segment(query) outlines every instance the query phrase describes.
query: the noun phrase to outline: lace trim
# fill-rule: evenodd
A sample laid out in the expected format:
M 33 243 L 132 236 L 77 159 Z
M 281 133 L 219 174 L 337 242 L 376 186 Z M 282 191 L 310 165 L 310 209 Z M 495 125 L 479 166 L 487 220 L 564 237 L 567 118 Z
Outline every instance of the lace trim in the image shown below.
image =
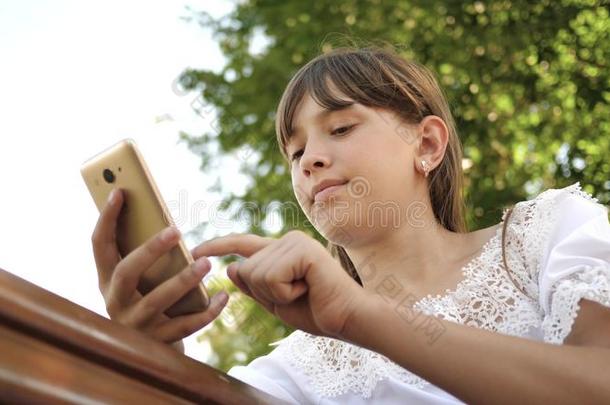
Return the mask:
M 453 291 L 447 289 L 445 295 L 428 295 L 413 304 L 413 308 L 434 316 L 459 323 L 518 336 L 525 334 L 531 327 L 540 325 L 541 319 L 535 306 L 523 299 L 521 294 L 508 278 L 501 260 L 501 236 L 502 228 L 500 225 L 495 234 L 483 247 L 480 254 L 468 263 L 462 270 L 463 278 Z M 370 398 L 377 384 L 383 379 L 392 378 L 419 389 L 429 385 L 428 381 L 405 369 L 381 354 L 339 340 L 316 336 L 297 330 L 291 336 L 273 344 L 283 343 L 277 348 L 289 362 L 307 377 L 312 388 L 319 396 L 332 397 L 351 391 L 365 399 Z
M 281 350 L 281 354 L 294 366 L 295 366 L 307 377 L 312 388 L 321 397 L 335 397 L 351 391 L 365 399 L 370 398 L 379 381 L 388 378 L 393 378 L 420 389 L 429 383 L 396 364 L 383 355 L 349 343 L 330 338 L 312 335 L 297 329 L 275 350 Z
M 552 298 L 549 314 L 543 321 L 541 326 L 544 341 L 548 343 L 561 344 L 570 332 L 580 307 L 579 302 L 581 298 L 586 298 L 606 306 L 610 307 L 610 269 L 599 267 L 583 266 L 582 270 L 559 282 L 553 287 Z M 535 272 L 534 276 L 538 283 L 543 271 L 541 258 L 546 257 L 548 247 L 546 243 L 550 233 L 555 226 L 558 220 L 556 207 L 559 193 L 567 193 L 598 204 L 599 200 L 583 190 L 579 181 L 570 186 L 560 189 L 550 189 L 540 194 L 536 201 L 531 204 L 531 209 L 537 213 L 529 225 L 538 232 L 526 232 L 528 244 L 530 248 L 530 256 L 535 264 L 532 268 Z
M 435 298 L 429 295 L 415 303 L 414 307 L 424 313 L 465 325 L 516 336 L 521 336 L 527 333 L 533 327 L 539 325 L 541 320 L 536 303 L 531 300 L 526 299 L 509 278 L 502 261 L 501 242 L 502 225 L 500 226 L 493 238 L 488 241 L 480 254 L 463 269 L 463 279 L 452 292 L 448 288 L 444 296 L 439 295 Z M 523 273 L 524 264 L 513 260 L 507 260 L 511 269 L 511 273 Z M 506 234 L 506 238 L 512 238 L 516 235 Z M 507 255 L 511 253 L 507 248 Z
M 445 295 L 428 295 L 415 303 L 412 308 L 443 319 L 516 336 L 523 336 L 533 327 L 541 327 L 543 313 L 538 302 L 538 276 L 540 272 L 540 258 L 555 220 L 554 204 L 558 193 L 565 192 L 576 194 L 596 202 L 594 198 L 582 191 L 579 182 L 562 189 L 548 189 L 534 199 L 517 203 L 507 227 L 506 244 L 507 262 L 514 277 L 519 280 L 532 298 L 527 300 L 509 278 L 502 263 L 501 242 L 501 225 L 494 236 L 482 247 L 481 253 L 462 269 L 463 278 L 452 292 L 448 288 Z M 378 382 L 387 378 L 393 378 L 417 388 L 424 388 L 429 382 L 401 367 L 381 354 L 338 340 L 314 335 L 298 330 L 287 337 L 272 344 L 291 365 L 308 377 L 311 388 L 320 396 L 333 397 L 351 391 L 365 399 L 370 398 Z M 575 297 L 566 297 L 569 317 L 560 319 L 564 324 L 578 309 L 578 303 L 570 304 Z M 503 223 L 507 213 L 505 209 L 502 218 Z M 556 322 L 548 320 L 547 327 Z M 567 312 L 558 308 L 559 314 Z M 561 305 L 561 299 L 553 305 Z M 590 274 L 582 277 L 594 277 Z
M 568 278 L 560 281 L 553 290 L 550 314 L 544 320 L 542 326 L 545 342 L 556 344 L 562 344 L 564 340 L 571 331 L 574 322 L 580 307 L 579 301 L 583 298 L 593 301 L 610 308 L 610 268 L 598 266 L 594 267 L 590 266 L 583 266 L 583 270 L 575 273 Z
M 544 256 L 549 236 L 557 220 L 556 210 L 557 198 L 562 193 L 572 194 L 596 203 L 598 200 L 582 190 L 579 181 L 562 189 L 549 189 L 541 193 L 534 199 L 517 203 L 511 221 L 508 226 L 519 237 L 511 239 L 508 243 L 516 246 L 513 250 L 519 252 L 522 260 L 526 265 L 522 274 L 517 273 L 516 275 L 524 285 L 529 295 L 534 299 L 539 300 L 539 278 L 543 269 L 541 260 Z

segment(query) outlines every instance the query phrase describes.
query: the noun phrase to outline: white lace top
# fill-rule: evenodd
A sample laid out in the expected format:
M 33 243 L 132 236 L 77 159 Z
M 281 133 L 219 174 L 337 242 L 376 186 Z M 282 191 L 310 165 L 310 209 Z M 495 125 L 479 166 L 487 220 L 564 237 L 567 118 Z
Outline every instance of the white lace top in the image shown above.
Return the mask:
M 561 345 L 569 333 L 579 308 L 578 301 L 583 297 L 610 307 L 610 227 L 607 208 L 581 190 L 579 182 L 562 189 L 549 189 L 533 199 L 516 204 L 508 222 L 506 237 L 506 258 L 513 280 L 524 291 L 519 291 L 508 276 L 503 264 L 501 246 L 502 226 L 484 246 L 478 256 L 462 269 L 463 279 L 454 290 L 447 290 L 445 295 L 425 297 L 414 304 L 414 308 L 444 319 L 501 333 Z M 316 336 L 297 330 L 280 342 L 272 352 L 253 361 L 247 366 L 234 366 L 228 374 L 290 403 L 345 404 L 384 403 L 450 404 L 461 403 L 458 399 L 377 353 L 339 340 Z M 507 219 L 505 210 L 502 220 Z

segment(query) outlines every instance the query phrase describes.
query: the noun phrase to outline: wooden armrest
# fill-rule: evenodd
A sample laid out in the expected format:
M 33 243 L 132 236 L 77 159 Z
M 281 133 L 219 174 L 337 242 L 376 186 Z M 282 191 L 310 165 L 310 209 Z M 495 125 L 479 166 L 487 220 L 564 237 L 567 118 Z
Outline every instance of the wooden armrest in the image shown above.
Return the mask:
M 10 393 L 8 399 L 17 402 L 23 400 L 44 398 L 59 401 L 61 397 L 54 397 L 45 388 L 45 382 L 59 384 L 53 371 L 61 370 L 69 374 L 82 369 L 80 378 L 89 381 L 84 384 L 66 384 L 62 395 L 73 394 L 73 398 L 86 398 L 89 394 L 92 401 L 99 401 L 104 392 L 108 393 L 107 400 L 116 403 L 135 403 L 127 398 L 140 398 L 139 403 L 180 403 L 184 402 L 233 404 L 254 403 L 262 404 L 283 402 L 216 369 L 179 353 L 168 345 L 156 341 L 139 332 L 112 321 L 24 280 L 0 268 L 0 353 L 11 353 L 11 356 L 0 355 L 0 391 Z M 158 399 L 152 402 L 143 400 L 156 395 Z M 112 400 L 118 396 L 126 400 L 116 402 Z M 44 364 L 56 364 L 45 370 Z M 27 360 L 19 364 L 19 357 Z

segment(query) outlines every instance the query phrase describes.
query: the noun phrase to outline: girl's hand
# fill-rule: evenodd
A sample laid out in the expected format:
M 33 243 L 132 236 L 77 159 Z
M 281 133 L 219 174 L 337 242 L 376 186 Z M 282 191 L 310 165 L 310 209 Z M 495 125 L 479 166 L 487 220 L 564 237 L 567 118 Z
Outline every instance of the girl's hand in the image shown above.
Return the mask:
M 123 203 L 123 194 L 117 189 L 111 197 L 101 213 L 92 236 L 93 249 L 98 273 L 99 288 L 103 295 L 110 318 L 122 324 L 139 330 L 157 340 L 168 343 L 177 342 L 200 329 L 215 319 L 220 313 L 227 302 L 226 295 L 221 292 L 212 297 L 210 306 L 203 312 L 172 318 L 167 317 L 163 312 L 199 283 L 205 274 L 209 272 L 211 265 L 208 259 L 204 257 L 198 259 L 192 267 L 169 279 L 144 296 L 136 290 L 141 276 L 154 262 L 178 243 L 180 234 L 176 228 L 167 228 L 121 259 L 117 246 L 115 234 L 118 216 Z
M 231 263 L 227 269 L 228 276 L 241 291 L 257 301 L 273 314 L 289 325 L 316 335 L 321 335 L 336 338 L 342 338 L 345 326 L 356 312 L 360 303 L 364 301 L 365 291 L 345 272 L 341 266 L 319 242 L 301 231 L 291 231 L 278 239 L 248 234 L 232 234 L 207 241 L 192 249 L 193 257 L 212 256 L 220 256 L 235 254 L 248 258 L 244 261 Z

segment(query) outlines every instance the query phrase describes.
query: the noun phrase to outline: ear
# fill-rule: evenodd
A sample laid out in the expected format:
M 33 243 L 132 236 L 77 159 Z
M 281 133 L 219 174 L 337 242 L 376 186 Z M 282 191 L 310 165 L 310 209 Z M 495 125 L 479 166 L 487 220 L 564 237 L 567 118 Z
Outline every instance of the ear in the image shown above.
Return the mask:
M 440 117 L 434 115 L 430 115 L 423 118 L 418 125 L 418 132 L 420 135 L 419 144 L 415 152 L 415 168 L 423 174 L 424 173 L 421 162 L 425 159 L 431 171 L 437 167 L 443 159 L 448 141 L 448 130 L 446 125 Z

